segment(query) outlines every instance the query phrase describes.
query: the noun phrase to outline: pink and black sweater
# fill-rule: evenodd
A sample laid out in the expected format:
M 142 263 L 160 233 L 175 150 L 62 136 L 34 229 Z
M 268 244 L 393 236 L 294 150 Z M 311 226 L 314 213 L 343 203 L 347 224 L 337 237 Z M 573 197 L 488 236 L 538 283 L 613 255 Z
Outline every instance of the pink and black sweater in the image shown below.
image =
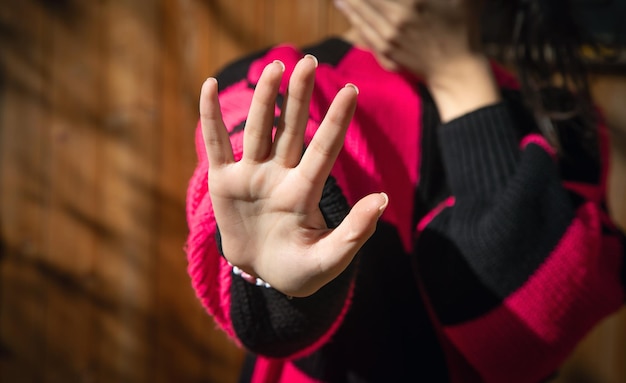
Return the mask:
M 522 106 L 514 79 L 494 65 L 494 72 L 503 89 L 504 102 L 481 109 L 442 125 L 426 88 L 413 78 L 384 71 L 370 54 L 335 38 L 301 51 L 291 46 L 279 46 L 235 62 L 218 75 L 221 105 L 236 157 L 242 153 L 242 133 L 254 87 L 265 65 L 278 58 L 288 67 L 280 92 L 284 94 L 290 72 L 304 53 L 311 53 L 320 60 L 305 143 L 310 141 L 336 91 L 350 81 L 360 88 L 357 110 L 341 153 L 326 184 L 320 206 L 330 227 L 336 226 L 356 201 L 368 193 L 385 191 L 391 199 L 375 233 L 345 272 L 311 297 L 291 299 L 272 289 L 254 286 L 235 276 L 220 252 L 219 237 L 207 188 L 207 159 L 199 128 L 196 139 L 199 162 L 188 189 L 187 215 L 190 231 L 187 247 L 190 275 L 198 297 L 222 329 L 250 354 L 243 379 L 255 382 L 391 382 L 423 380 L 433 382 L 540 382 L 551 376 L 579 340 L 598 322 L 623 306 L 625 295 L 625 239 L 612 225 L 604 208 L 606 160 L 596 161 L 572 140 L 563 142 L 569 156 L 557 159 Z M 600 153 L 607 153 L 601 136 Z

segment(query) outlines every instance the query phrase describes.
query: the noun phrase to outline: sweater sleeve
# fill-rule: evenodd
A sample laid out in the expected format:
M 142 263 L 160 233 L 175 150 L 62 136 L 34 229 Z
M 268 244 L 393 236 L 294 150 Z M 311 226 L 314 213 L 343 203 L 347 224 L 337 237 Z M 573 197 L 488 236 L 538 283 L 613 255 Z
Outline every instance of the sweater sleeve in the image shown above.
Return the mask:
M 309 297 L 292 299 L 273 289 L 250 284 L 234 274 L 221 252 L 219 232 L 214 217 L 208 186 L 208 163 L 199 124 L 196 133 L 196 149 L 198 156 L 198 164 L 189 184 L 187 199 L 187 217 L 189 232 L 187 244 L 188 268 L 194 290 L 203 305 L 219 326 L 239 345 L 255 353 L 271 357 L 294 358 L 308 354 L 326 342 L 338 327 L 349 306 L 355 268 L 353 263 L 340 276 Z M 236 62 L 218 76 L 222 114 L 229 133 L 235 159 L 241 159 L 243 132 L 257 74 L 264 65 L 264 61 L 281 59 L 290 70 L 302 55 L 293 49 L 283 48 Z M 329 227 L 336 227 L 349 211 L 349 205 L 332 177 L 326 183 L 320 203 L 320 207 Z M 308 124 L 318 124 L 314 120 Z
M 604 190 L 601 183 L 563 183 L 554 155 L 545 140 L 537 134 L 529 134 L 520 140 L 516 134 L 519 130 L 506 101 L 473 112 L 439 127 L 439 137 L 447 181 L 453 196 L 445 203 L 446 207 L 421 232 L 416 251 L 423 291 L 449 360 L 454 381 L 469 381 L 466 376 L 473 375 L 476 381 L 495 382 L 538 382 L 550 376 L 584 335 L 598 322 L 621 307 L 624 301 L 624 238 L 611 223 L 603 207 Z

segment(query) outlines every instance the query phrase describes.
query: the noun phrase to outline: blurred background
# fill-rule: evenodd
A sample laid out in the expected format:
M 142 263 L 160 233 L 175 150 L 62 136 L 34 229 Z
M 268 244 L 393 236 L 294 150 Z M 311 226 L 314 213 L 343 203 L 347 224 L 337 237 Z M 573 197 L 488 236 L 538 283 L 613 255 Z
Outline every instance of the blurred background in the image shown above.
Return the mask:
M 187 275 L 184 247 L 187 232 L 184 201 L 187 183 L 195 164 L 194 131 L 198 117 L 197 101 L 202 81 L 230 60 L 277 42 L 289 41 L 301 45 L 344 30 L 348 23 L 335 11 L 330 0 L 23 0 L 0 2 L 0 383 L 94 382 L 235 382 L 243 355 L 216 328 L 195 297 Z M 594 330 L 575 351 L 555 383 L 622 383 L 626 381 L 626 314 L 624 309 Z M 597 69 L 592 77 L 596 100 L 605 110 L 611 126 L 615 127 L 611 204 L 623 218 L 626 213 L 626 71 L 615 67 Z

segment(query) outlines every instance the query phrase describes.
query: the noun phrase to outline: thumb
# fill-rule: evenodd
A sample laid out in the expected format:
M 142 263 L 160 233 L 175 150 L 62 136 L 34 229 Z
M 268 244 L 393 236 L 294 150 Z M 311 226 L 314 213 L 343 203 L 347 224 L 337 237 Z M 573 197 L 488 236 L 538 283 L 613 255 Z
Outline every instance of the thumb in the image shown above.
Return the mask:
M 383 193 L 377 193 L 368 195 L 357 202 L 339 226 L 332 231 L 323 241 L 319 249 L 324 258 L 322 269 L 327 273 L 336 277 L 348 266 L 357 252 L 370 237 L 374 232 L 379 218 L 387 207 L 389 200 L 387 194 Z

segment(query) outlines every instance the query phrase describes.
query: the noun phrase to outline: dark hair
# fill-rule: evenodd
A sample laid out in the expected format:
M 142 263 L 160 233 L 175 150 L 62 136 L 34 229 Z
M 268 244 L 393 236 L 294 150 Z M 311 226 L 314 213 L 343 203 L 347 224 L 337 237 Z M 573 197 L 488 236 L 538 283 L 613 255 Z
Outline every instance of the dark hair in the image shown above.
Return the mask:
M 597 122 L 595 110 L 592 105 L 588 80 L 588 69 L 581 49 L 584 44 L 593 43 L 576 21 L 571 0 L 491 0 L 488 4 L 487 12 L 497 8 L 503 17 L 498 17 L 497 36 L 496 44 L 502 48 L 498 54 L 512 64 L 519 78 L 522 92 L 525 101 L 533 113 L 539 128 L 549 142 L 564 156 L 561 143 L 563 134 L 576 134 L 580 142 L 593 157 L 597 157 Z M 565 132 L 558 128 L 562 125 L 575 127 L 576 132 Z M 561 123 L 568 120 L 568 124 Z

